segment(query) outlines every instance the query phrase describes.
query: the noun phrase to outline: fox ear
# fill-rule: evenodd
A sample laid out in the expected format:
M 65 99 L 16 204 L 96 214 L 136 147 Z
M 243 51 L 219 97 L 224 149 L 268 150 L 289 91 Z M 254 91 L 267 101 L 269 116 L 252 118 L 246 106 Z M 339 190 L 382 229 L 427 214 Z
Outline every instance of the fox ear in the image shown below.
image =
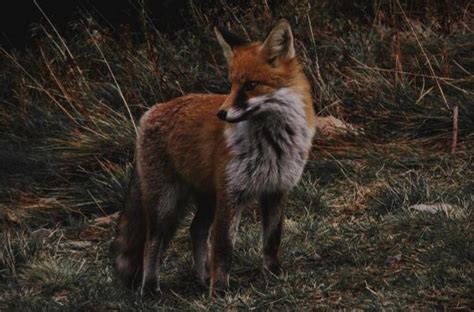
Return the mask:
M 238 46 L 245 45 L 247 42 L 243 39 L 236 35 L 230 32 L 224 30 L 220 30 L 216 27 L 214 27 L 214 31 L 216 35 L 217 39 L 223 50 L 223 51 L 228 63 L 229 63 L 233 56 L 233 49 Z
M 285 19 L 281 19 L 272 29 L 266 38 L 263 44 L 263 51 L 268 55 L 266 56 L 271 64 L 280 59 L 284 59 L 288 60 L 295 57 L 295 52 L 292 33 L 290 23 Z

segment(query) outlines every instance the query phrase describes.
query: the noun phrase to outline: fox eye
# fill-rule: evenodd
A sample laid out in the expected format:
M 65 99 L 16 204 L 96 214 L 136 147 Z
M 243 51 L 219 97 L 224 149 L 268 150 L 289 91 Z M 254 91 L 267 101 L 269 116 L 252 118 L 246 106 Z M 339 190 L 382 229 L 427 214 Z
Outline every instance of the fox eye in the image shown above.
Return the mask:
M 253 81 L 247 81 L 245 82 L 243 88 L 245 92 L 254 90 L 257 85 L 257 82 Z

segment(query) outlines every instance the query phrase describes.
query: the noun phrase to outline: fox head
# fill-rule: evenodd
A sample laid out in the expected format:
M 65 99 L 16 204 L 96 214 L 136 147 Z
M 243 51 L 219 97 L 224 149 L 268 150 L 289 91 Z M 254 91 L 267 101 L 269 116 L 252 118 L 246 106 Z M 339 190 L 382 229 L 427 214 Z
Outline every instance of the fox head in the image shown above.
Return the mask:
M 309 88 L 303 72 L 295 56 L 294 39 L 288 20 L 282 19 L 271 30 L 263 42 L 257 42 L 249 43 L 230 33 L 214 29 L 219 43 L 222 48 L 229 67 L 228 77 L 231 84 L 231 91 L 217 113 L 218 118 L 233 123 L 249 119 L 266 111 L 271 111 L 271 101 L 265 100 L 280 91 L 285 90 L 297 91 L 302 88 Z

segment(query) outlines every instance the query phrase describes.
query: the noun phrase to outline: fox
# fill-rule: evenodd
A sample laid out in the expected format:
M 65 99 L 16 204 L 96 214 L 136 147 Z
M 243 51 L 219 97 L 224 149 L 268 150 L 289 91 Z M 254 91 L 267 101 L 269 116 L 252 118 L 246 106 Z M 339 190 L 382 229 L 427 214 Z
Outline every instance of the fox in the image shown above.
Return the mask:
M 232 256 L 242 209 L 253 201 L 258 201 L 262 226 L 263 268 L 275 274 L 281 273 L 279 255 L 284 219 L 284 208 L 289 192 L 300 180 L 309 155 L 315 130 L 315 114 L 310 84 L 296 55 L 293 33 L 288 21 L 282 18 L 270 31 L 263 41 L 249 42 L 232 33 L 215 27 L 214 31 L 228 66 L 228 79 L 231 84 L 229 94 L 189 94 L 153 106 L 144 113 L 139 122 L 133 173 L 123 209 L 119 217 L 114 245 L 116 253 L 115 265 L 119 275 L 124 282 L 135 289 L 139 288 L 142 295 L 145 290 L 160 291 L 160 265 L 164 254 L 192 199 L 196 208 L 190 228 L 194 272 L 199 283 L 208 288 L 211 297 L 228 290 Z

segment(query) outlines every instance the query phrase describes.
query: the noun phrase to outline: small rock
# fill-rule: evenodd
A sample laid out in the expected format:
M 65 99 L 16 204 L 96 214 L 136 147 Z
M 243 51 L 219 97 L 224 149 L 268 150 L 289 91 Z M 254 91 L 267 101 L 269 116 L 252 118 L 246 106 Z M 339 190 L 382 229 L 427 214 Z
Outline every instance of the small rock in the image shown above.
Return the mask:
M 418 204 L 410 206 L 409 209 L 417 210 L 417 211 L 433 213 L 433 214 L 439 211 L 447 211 L 453 209 L 453 206 L 449 204 L 443 203 L 438 203 L 434 204 Z
M 397 254 L 393 256 L 390 256 L 386 259 L 390 262 L 400 262 L 402 259 L 402 254 L 400 253 L 398 254 Z
M 309 256 L 309 260 L 316 262 L 322 262 L 323 260 L 323 259 L 318 253 L 314 252 L 313 254 Z

